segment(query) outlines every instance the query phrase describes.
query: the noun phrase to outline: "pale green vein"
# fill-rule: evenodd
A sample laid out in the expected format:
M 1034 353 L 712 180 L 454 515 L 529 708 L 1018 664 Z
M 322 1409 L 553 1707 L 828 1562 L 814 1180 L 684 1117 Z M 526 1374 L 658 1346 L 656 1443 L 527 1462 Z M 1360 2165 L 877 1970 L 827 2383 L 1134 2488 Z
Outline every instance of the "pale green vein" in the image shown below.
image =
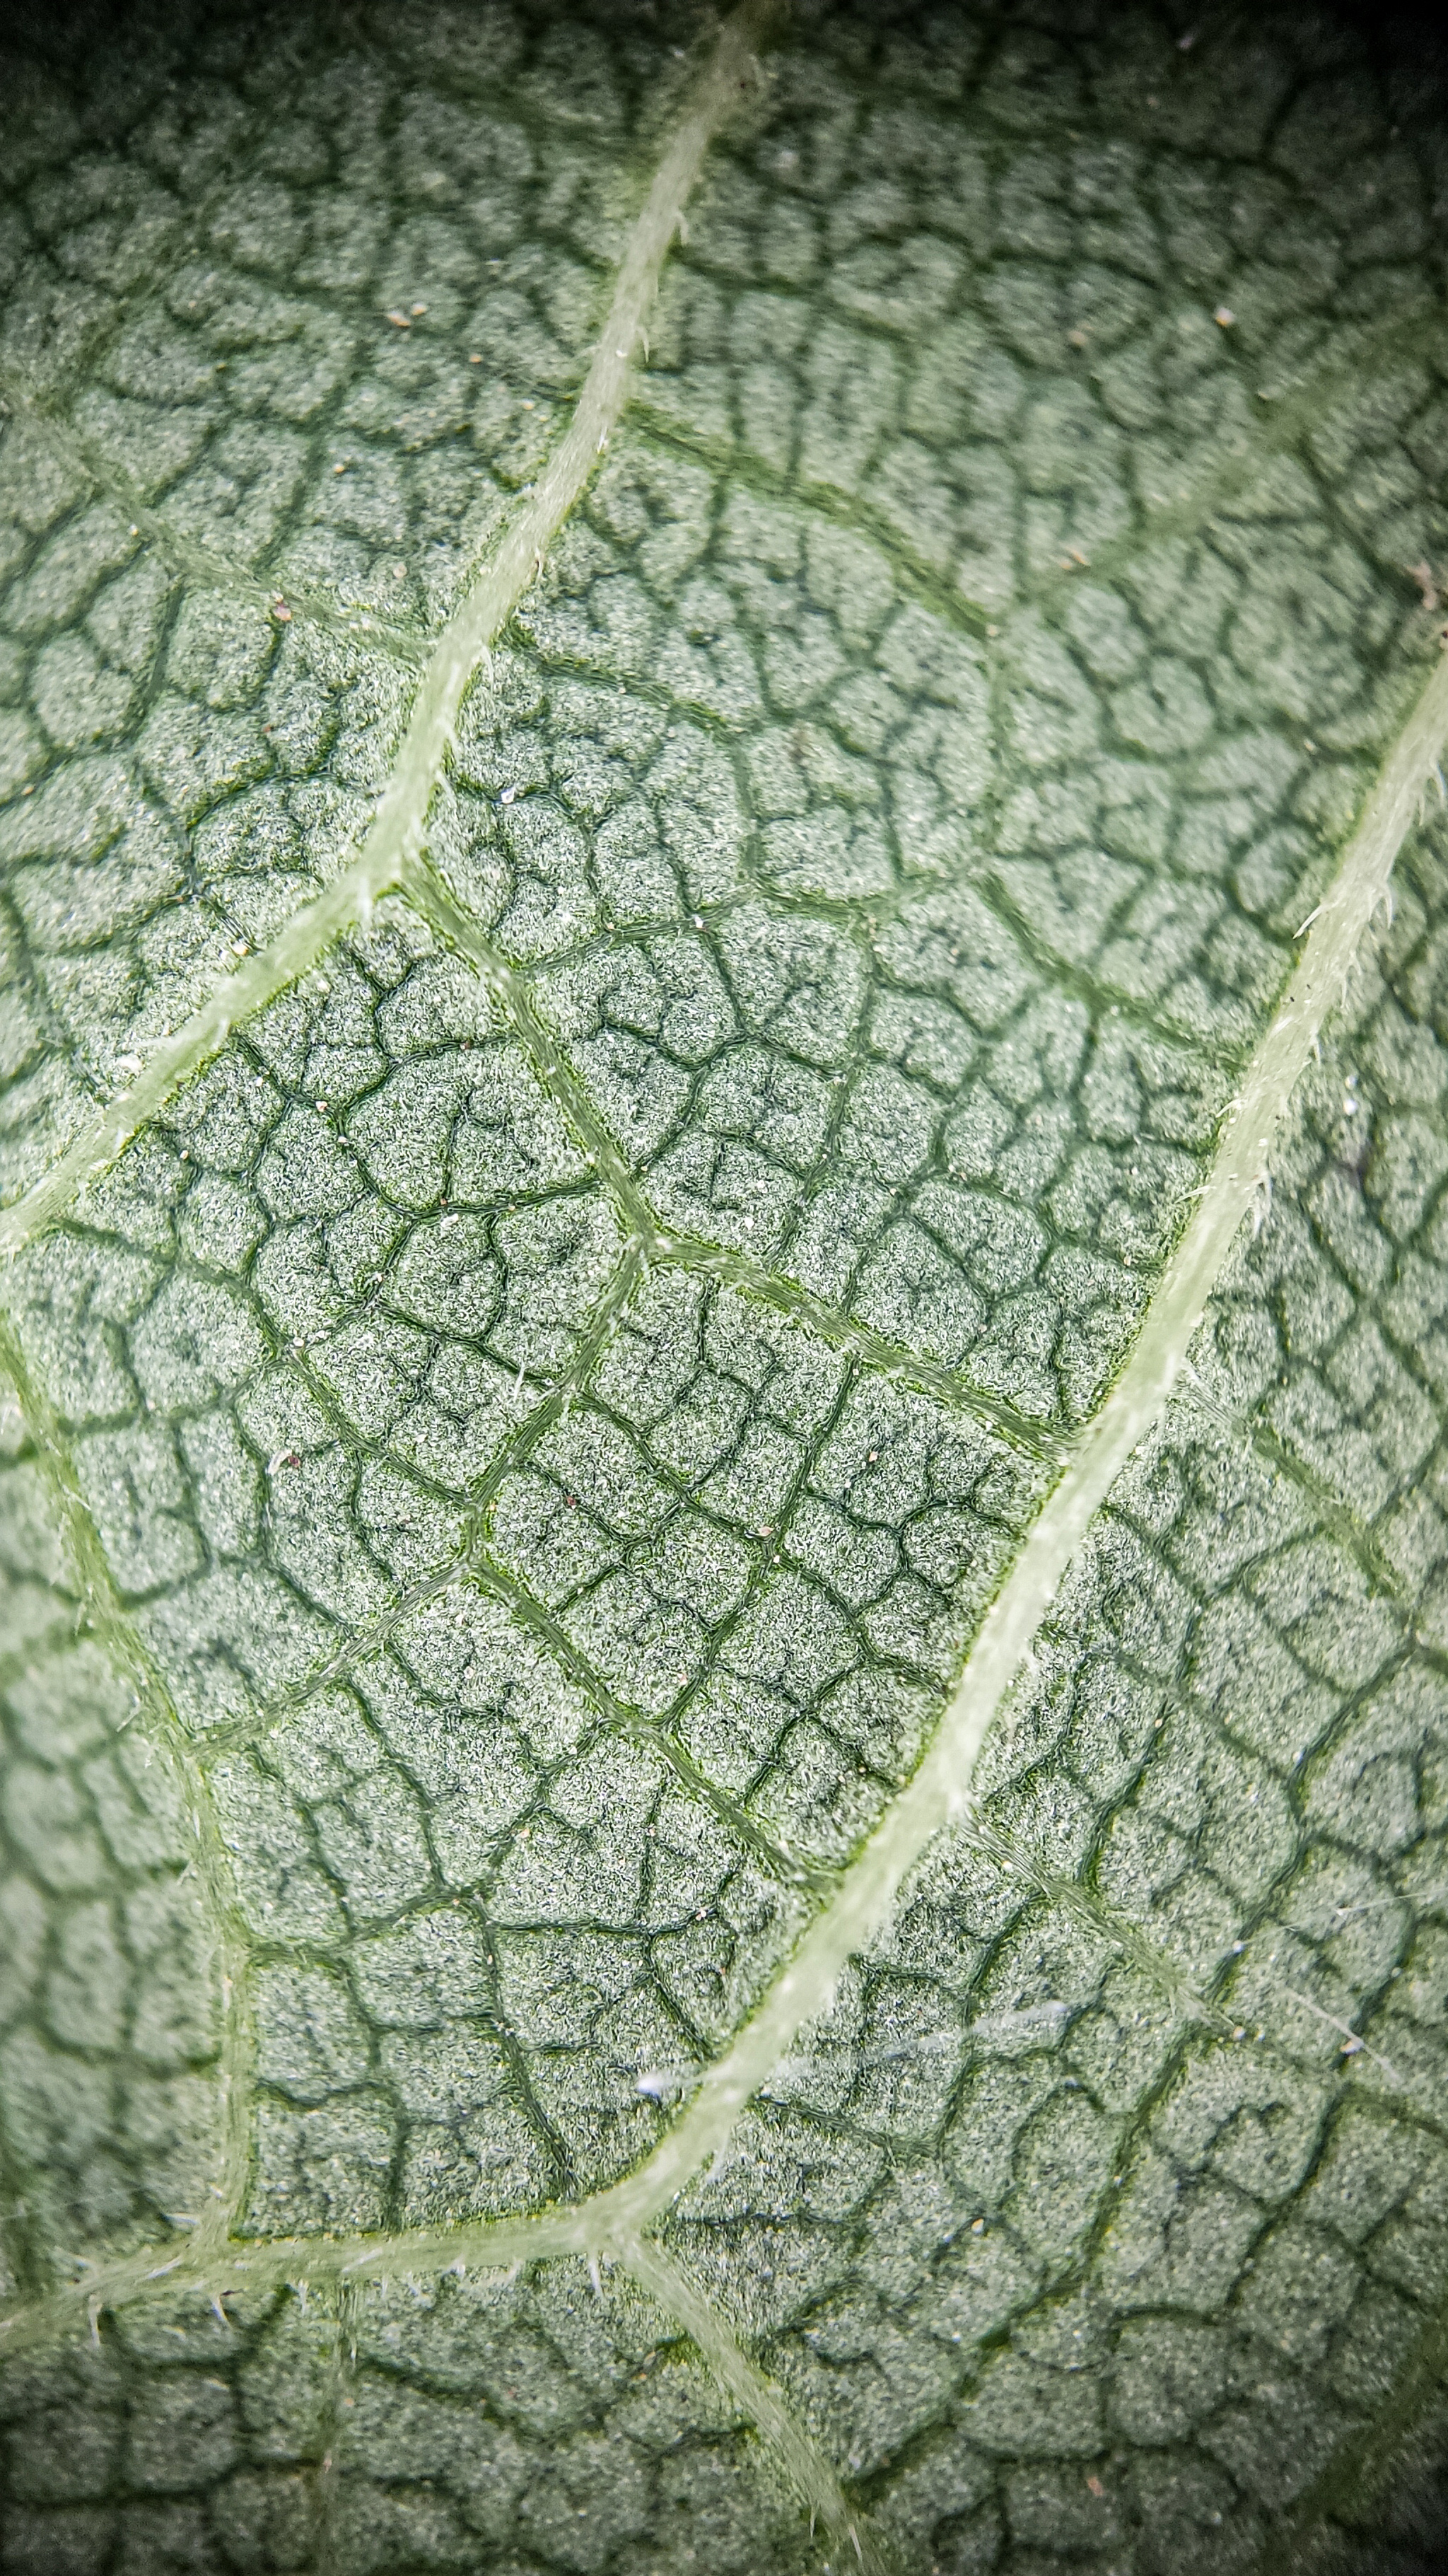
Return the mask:
M 1448 742 L 1448 669 L 1439 665 L 1386 762 L 1222 1135 L 1210 1177 L 1125 1369 L 1046 1505 L 981 1630 L 931 1750 L 727 2053 L 707 2074 L 687 2112 L 635 2175 L 582 2203 L 529 2219 L 400 2232 L 383 2240 L 275 2241 L 248 2249 L 193 2248 L 160 2268 L 137 2256 L 98 2268 L 83 2287 L 15 2313 L 4 2329 L 13 2348 L 56 2331 L 89 2300 L 134 2297 L 149 2280 L 173 2272 L 217 2291 L 259 2280 L 387 2273 L 463 2259 L 507 2262 L 552 2252 L 593 2252 L 634 2238 L 722 2148 L 744 2107 L 807 2024 L 826 2008 L 843 1964 L 882 1927 L 909 1872 L 939 1830 L 967 1813 L 973 1764 L 991 1719 L 1021 1667 L 1033 1637 L 1117 1472 L 1162 1415 L 1237 1229 L 1265 1189 L 1270 1145 L 1325 1020 L 1341 995 L 1429 776 Z
M 847 1350 L 877 1371 L 993 1427 L 1038 1458 L 1060 1465 L 1069 1451 L 1054 1431 L 968 1385 L 959 1371 L 911 1351 L 790 1278 L 735 1250 L 711 1244 L 661 1223 L 591 1101 L 587 1089 L 537 1013 L 528 981 L 495 949 L 423 860 L 405 871 L 405 892 L 432 927 L 474 966 L 613 1199 L 620 1220 L 648 1265 L 671 1267 L 743 1290 L 814 1332 L 834 1348 Z
M 687 2275 L 655 2242 L 635 2237 L 620 2246 L 620 2259 L 645 2289 L 687 2329 L 714 2374 L 773 2451 L 810 2511 L 811 2519 L 852 2549 L 856 2563 L 871 2576 L 885 2576 L 885 2559 L 866 2519 L 848 2503 L 827 2456 L 802 2428 L 776 2385 L 750 2360 Z
M 1159 1421 L 1232 1244 L 1253 1204 L 1264 1214 L 1272 1142 L 1312 1046 L 1352 969 L 1425 782 L 1448 741 L 1448 670 L 1439 668 L 1388 760 L 1270 1026 L 1248 1063 L 1204 1186 L 1117 1383 L 1061 1472 L 969 1655 L 931 1750 L 676 2127 L 638 2172 L 586 2202 L 523 2220 L 401 2232 L 383 2239 L 293 2240 L 246 2247 L 226 2237 L 222 2214 L 169 2262 L 142 2254 L 95 2268 L 85 2281 L 11 2320 L 11 2348 L 102 2302 L 114 2303 L 165 2277 L 217 2292 L 291 2278 L 350 2281 L 476 2259 L 493 2263 L 570 2250 L 615 2258 L 689 2330 L 713 2373 L 755 2425 L 810 2508 L 867 2565 L 881 2563 L 827 2459 L 685 2272 L 642 2232 L 725 2144 L 742 2108 L 829 2001 L 843 1964 L 884 1926 L 910 1872 L 942 1825 L 965 1820 L 978 1749 L 1067 1570 L 1125 1461 Z M 11 1252 L 61 1212 L 95 1169 L 105 1167 L 242 1019 L 296 979 L 389 889 L 422 881 L 425 823 L 467 688 L 590 475 L 627 398 L 632 360 L 670 242 L 712 136 L 752 77 L 748 53 L 759 19 L 751 8 L 730 21 L 660 167 L 619 273 L 612 310 L 572 422 L 543 477 L 441 636 L 424 673 L 395 772 L 347 873 L 220 989 L 0 1225 L 0 1252 Z M 588 1142 L 630 1225 L 637 1251 L 730 1278 L 894 1373 L 921 1379 L 922 1368 L 746 1262 L 662 1233 L 557 1050 L 540 1067 L 555 1097 L 593 1121 Z M 1052 1882 L 1160 1984 L 1172 1984 L 1152 1946 L 1081 1891 Z M 229 2136 L 231 2211 L 241 2209 L 246 2141 L 234 2087 Z M 77 1544 L 100 1582 L 99 1542 L 79 1496 L 65 1488 Z M 1220 2032 L 1227 2017 L 1176 1979 L 1178 2006 Z M 63 1487 L 65 1452 L 42 1422 L 43 1444 Z M 118 1630 L 113 1642 L 129 1665 L 138 1649 Z M 958 1380 L 942 1372 L 955 1403 L 965 1401 Z
M 350 924 L 367 916 L 421 852 L 429 807 L 452 746 L 463 697 L 497 636 L 541 566 L 546 550 L 593 472 L 628 399 L 635 362 L 667 253 L 716 132 L 755 86 L 754 52 L 765 17 L 765 0 L 747 0 L 724 26 L 705 71 L 661 161 L 621 263 L 608 315 L 569 427 L 521 510 L 442 631 L 424 670 L 394 769 L 355 857 L 324 894 L 297 912 L 269 945 L 223 981 L 174 1036 L 156 1050 L 144 1072 L 79 1134 L 47 1175 L 0 1217 L 0 1257 L 11 1256 L 67 1207 L 88 1178 L 107 1168 L 185 1079 L 215 1054 L 233 1030 L 312 967 Z
M 1119 1379 L 1044 1506 L 977 1636 L 930 1749 L 910 1783 L 868 1840 L 830 1905 L 817 1916 L 763 2003 L 702 2082 L 688 2110 L 634 2183 L 640 2198 L 655 2213 L 721 2151 L 746 2104 L 803 2028 L 827 2009 L 843 1968 L 883 1928 L 910 1873 L 936 1834 L 968 1811 L 974 1766 L 989 1725 L 1025 1661 L 1032 1639 L 1110 1488 L 1132 1453 L 1160 1419 L 1238 1229 L 1254 1204 L 1264 1209 L 1271 1143 L 1328 1014 L 1343 997 L 1348 976 L 1417 810 L 1421 790 L 1448 742 L 1448 664 L 1439 664 L 1389 755 L 1318 913 L 1282 1003 L 1250 1062 L 1200 1196 Z
M 212 1804 L 189 1743 L 132 1622 L 118 1600 L 100 1539 L 50 1405 L 31 1380 L 22 1354 L 9 1331 L 0 1324 L 0 1367 L 12 1382 L 23 1419 L 32 1439 L 79 1585 L 85 1621 L 134 1690 L 156 1747 L 170 1772 L 194 1843 L 193 1858 L 209 1932 L 215 1943 L 221 2007 L 222 2158 L 215 2196 L 205 2207 L 187 2252 L 222 2241 L 245 2192 L 249 2161 L 251 2035 L 247 1978 L 249 1955 L 237 1918 L 231 1872 Z

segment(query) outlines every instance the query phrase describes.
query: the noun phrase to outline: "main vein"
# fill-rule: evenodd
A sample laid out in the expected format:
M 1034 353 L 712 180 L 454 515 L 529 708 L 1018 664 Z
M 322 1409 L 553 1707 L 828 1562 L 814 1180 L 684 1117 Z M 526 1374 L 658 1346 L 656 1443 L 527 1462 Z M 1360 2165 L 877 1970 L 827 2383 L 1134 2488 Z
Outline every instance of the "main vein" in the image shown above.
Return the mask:
M 523 510 L 443 631 L 427 663 L 390 781 L 355 858 L 323 895 L 293 916 L 269 947 L 219 987 L 153 1059 L 143 1075 L 89 1125 L 40 1184 L 0 1218 L 0 1258 L 12 1255 L 56 1218 L 87 1180 L 115 1159 L 182 1081 L 220 1048 L 232 1030 L 315 964 L 344 929 L 418 869 L 429 810 L 469 685 L 590 476 L 627 401 L 634 355 L 658 289 L 662 266 L 714 135 L 754 78 L 754 49 L 769 14 L 770 0 L 746 0 L 721 29 L 712 57 L 660 164 L 628 244 L 604 327 L 569 428 Z M 659 2249 L 634 2238 L 618 2252 L 635 2275 L 688 2329 L 716 2375 L 776 2454 L 815 2517 L 850 2536 L 862 2568 L 881 2565 L 867 2526 L 851 2512 L 828 2462 L 710 2305 Z M 137 2294 L 162 2277 L 221 2279 L 246 2172 L 246 2141 L 239 2121 L 247 2091 L 237 2062 L 239 1975 L 231 1969 L 225 2057 L 229 2189 L 219 2210 L 185 2251 L 157 2265 L 142 2254 L 93 2269 L 58 2297 L 0 2321 L 0 2337 L 20 2340 L 82 2299 L 94 2315 L 101 2300 Z M 86 1563 L 104 1569 L 99 1538 L 67 1471 L 63 1445 L 49 1422 L 41 1440 Z M 215 1817 L 187 1759 L 184 1767 L 197 1834 L 210 1853 L 216 1842 Z M 117 1610 L 106 1635 L 128 1670 L 140 1651 L 130 1622 Z M 321 2551 L 330 2564 L 330 2482 L 323 2479 Z M 220 1930 L 229 1911 L 223 1890 L 207 1879 Z M 519 2235 L 532 2252 L 534 2231 L 525 2222 Z M 634 1215 L 631 1175 L 622 1199 Z
M 705 2077 L 688 2110 L 641 2171 L 616 2191 L 616 2203 L 635 2227 L 661 2212 L 688 2180 L 720 2152 L 744 2106 L 806 2025 L 827 2009 L 845 1962 L 883 1928 L 910 1872 L 938 1831 L 961 1818 L 969 1805 L 974 1766 L 990 1723 L 1021 1668 L 1033 1638 L 1117 1473 L 1162 1417 L 1238 1228 L 1268 1182 L 1268 1158 L 1274 1135 L 1331 1007 L 1340 1000 L 1373 914 L 1386 899 L 1391 871 L 1425 785 L 1448 742 L 1448 667 L 1437 667 L 1383 768 L 1307 939 L 1281 1004 L 1246 1069 L 1242 1090 L 1225 1122 L 1209 1175 L 1119 1378 L 1044 1505 L 970 1652 L 931 1746 L 914 1777 L 872 1834 L 828 1905 L 817 1915 L 759 2008 Z
M 1448 663 L 1435 671 L 1386 763 L 1311 931 L 1286 994 L 1252 1060 L 1196 1209 L 1164 1276 L 1127 1365 L 1046 1503 L 980 1631 L 927 1757 L 801 1941 L 763 2003 L 700 2087 L 689 2110 L 636 2174 L 574 2205 L 516 2221 L 473 2222 L 442 2230 L 404 2230 L 382 2239 L 263 2242 L 166 2267 L 222 2285 L 258 2277 L 388 2272 L 455 2259 L 460 2249 L 487 2263 L 627 2244 L 725 2144 L 738 2115 L 807 2023 L 826 2008 L 844 1962 L 883 1925 L 909 1872 L 939 1829 L 963 1818 L 980 1743 L 1120 1467 L 1162 1416 L 1235 1234 L 1264 1183 L 1271 1142 L 1326 1018 L 1342 992 L 1418 805 L 1420 790 L 1448 744 Z M 134 2294 L 153 2273 L 143 2255 L 102 2267 L 88 2286 L 111 2300 Z M 44 2328 L 50 2302 L 7 2321 L 19 2341 Z
M 827 2007 L 844 1963 L 883 1927 L 911 1870 L 940 1829 L 963 1816 L 982 1741 L 1076 1552 L 1126 1459 L 1160 1419 L 1238 1228 L 1265 1180 L 1272 1137 L 1381 900 L 1424 782 L 1448 742 L 1448 664 L 1436 671 L 1393 749 L 1317 916 L 1281 1006 L 1250 1062 L 1202 1192 L 1122 1374 L 1061 1475 L 979 1633 L 927 1757 L 804 1936 L 764 2001 L 702 2084 L 688 2111 L 637 2174 L 573 2208 L 530 2222 L 449 2233 L 452 2245 L 476 2233 L 495 2260 L 515 2234 L 518 2254 L 608 2245 L 680 2320 L 827 2523 L 859 2537 L 832 2470 L 687 2276 L 640 2233 L 721 2150 L 746 2104 L 804 2027 Z M 570 426 L 531 497 L 440 636 L 426 667 L 390 782 L 352 865 L 251 963 L 223 983 L 123 1095 L 96 1118 L 43 1181 L 0 1220 L 0 1254 L 11 1252 L 56 1216 L 93 1171 L 110 1164 L 180 1082 L 223 1044 L 231 1029 L 316 963 L 341 930 L 417 869 L 431 803 L 468 686 L 587 481 L 628 398 L 633 360 L 673 237 L 713 136 L 751 80 L 751 56 L 765 10 L 749 0 L 729 21 L 659 167 L 624 257 L 606 323 Z M 157 2267 L 136 2256 L 104 2271 L 115 2294 L 164 2273 L 241 2275 L 300 2249 L 259 2246 L 231 2259 L 219 2243 Z M 392 2269 L 424 2240 L 403 2235 L 368 2248 L 331 2246 L 320 2269 Z
M 0 1217 L 0 1259 L 13 1253 L 59 1214 L 91 1175 L 109 1165 L 184 1079 L 217 1052 L 233 1029 L 311 968 L 344 930 L 396 884 L 422 848 L 428 811 L 451 746 L 466 690 L 591 475 L 628 398 L 634 362 L 658 288 L 665 257 L 714 135 L 754 82 L 754 49 L 766 16 L 767 0 L 746 0 L 723 26 L 706 69 L 659 165 L 627 245 L 606 320 L 568 429 L 521 510 L 441 633 L 426 665 L 391 777 L 355 857 L 320 897 L 297 912 L 268 947 L 227 978 L 152 1057 L 144 1072 L 85 1127 L 45 1177 Z

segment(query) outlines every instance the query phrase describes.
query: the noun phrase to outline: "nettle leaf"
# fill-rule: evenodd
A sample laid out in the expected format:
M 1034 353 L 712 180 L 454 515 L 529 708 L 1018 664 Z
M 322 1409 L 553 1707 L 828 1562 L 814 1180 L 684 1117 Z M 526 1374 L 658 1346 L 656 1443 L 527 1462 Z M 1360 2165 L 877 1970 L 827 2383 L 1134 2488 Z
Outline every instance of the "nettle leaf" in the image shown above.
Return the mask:
M 5 874 L 0 2141 L 5 2570 L 635 2576 L 683 2569 L 1215 2576 L 1436 2565 L 1448 2260 L 1448 798 L 1448 404 L 1443 101 L 1414 48 L 1319 11 L 752 8 L 719 24 L 684 0 L 234 12 L 44 19 L 9 40 L 0 169 L 0 848 Z

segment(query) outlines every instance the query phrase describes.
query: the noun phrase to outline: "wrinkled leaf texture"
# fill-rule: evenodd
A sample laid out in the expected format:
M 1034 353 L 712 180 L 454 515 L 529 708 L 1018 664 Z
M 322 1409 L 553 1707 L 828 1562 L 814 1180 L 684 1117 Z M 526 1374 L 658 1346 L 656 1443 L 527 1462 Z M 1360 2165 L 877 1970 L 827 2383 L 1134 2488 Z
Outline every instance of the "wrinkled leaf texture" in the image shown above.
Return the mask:
M 0 150 L 0 711 L 4 1316 L 0 2385 L 5 2576 L 878 2570 L 1191 2576 L 1438 2566 L 1448 2310 L 1448 835 L 1444 824 L 1448 131 L 1423 40 L 1306 9 L 825 6 L 706 19 L 687 0 L 170 8 L 61 12 L 12 33 Z

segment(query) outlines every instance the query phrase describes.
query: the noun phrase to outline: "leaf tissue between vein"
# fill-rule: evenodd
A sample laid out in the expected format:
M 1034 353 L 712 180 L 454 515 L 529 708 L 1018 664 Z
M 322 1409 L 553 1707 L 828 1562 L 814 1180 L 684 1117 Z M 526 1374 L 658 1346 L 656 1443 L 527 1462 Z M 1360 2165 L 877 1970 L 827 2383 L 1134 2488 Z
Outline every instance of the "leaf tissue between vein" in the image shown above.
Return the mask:
M 24 16 L 4 37 L 0 345 L 0 2565 L 89 2576 L 141 2569 L 620 2576 L 705 2563 L 746 2572 L 1430 2570 L 1442 2520 L 1448 1806 L 1448 967 L 1446 107 L 1429 28 L 1328 10 L 742 7 L 542 0 L 260 13 L 162 5 Z

